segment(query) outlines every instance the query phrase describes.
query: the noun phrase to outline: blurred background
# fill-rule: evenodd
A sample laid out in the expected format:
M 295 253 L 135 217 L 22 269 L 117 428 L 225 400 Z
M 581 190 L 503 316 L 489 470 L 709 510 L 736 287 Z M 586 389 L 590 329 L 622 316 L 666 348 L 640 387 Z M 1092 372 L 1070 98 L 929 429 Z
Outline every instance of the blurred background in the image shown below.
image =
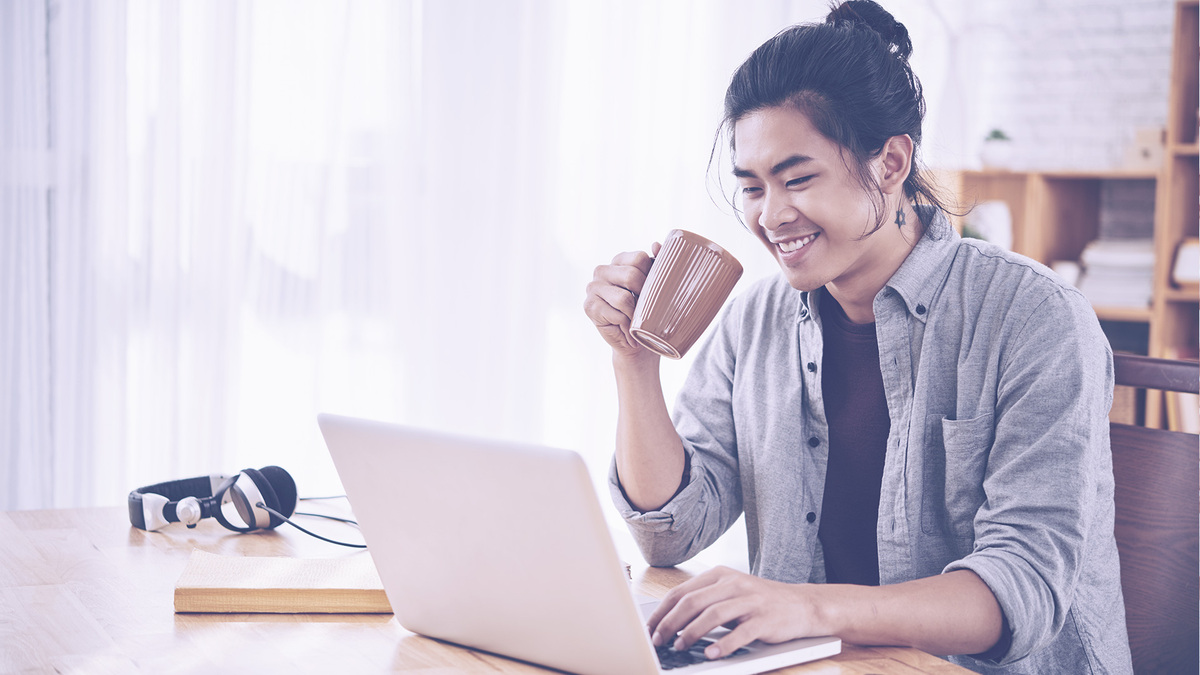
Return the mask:
M 622 251 L 648 248 L 674 226 L 695 230 L 730 249 L 748 268 L 740 287 L 777 270 L 770 258 L 739 224 L 727 202 L 729 168 L 720 156 L 709 166 L 725 86 L 734 68 L 760 43 L 790 23 L 823 18 L 826 0 L 685 1 L 681 0 L 261 0 L 199 2 L 139 0 L 0 0 L 0 508 L 9 509 L 119 505 L 134 487 L 172 479 L 278 463 L 295 475 L 302 497 L 341 490 L 314 420 L 320 410 L 564 447 L 582 452 L 599 484 L 610 462 L 617 410 L 608 350 L 581 309 L 593 268 Z M 928 101 L 923 160 L 939 172 L 979 169 L 987 135 L 998 128 L 1011 140 L 1009 169 L 1119 170 L 1138 136 L 1165 126 L 1174 1 L 1165 0 L 884 0 L 914 38 L 913 62 Z M 687 358 L 661 366 L 670 401 L 687 371 Z

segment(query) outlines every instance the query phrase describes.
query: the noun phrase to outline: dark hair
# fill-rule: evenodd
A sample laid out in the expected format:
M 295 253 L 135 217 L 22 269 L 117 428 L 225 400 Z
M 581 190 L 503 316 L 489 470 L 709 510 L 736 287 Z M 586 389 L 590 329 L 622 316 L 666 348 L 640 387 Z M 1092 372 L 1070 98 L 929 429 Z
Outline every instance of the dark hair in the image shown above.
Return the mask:
M 724 117 L 717 134 L 728 133 L 731 150 L 736 153 L 735 124 L 748 115 L 761 109 L 789 105 L 805 114 L 820 133 L 845 148 L 854 159 L 853 169 L 864 188 L 878 192 L 878 183 L 867 169 L 867 162 L 881 151 L 887 138 L 907 134 L 914 142 L 911 170 L 903 186 L 906 197 L 947 210 L 936 189 L 923 178 L 918 156 L 925 108 L 921 86 L 908 62 L 913 47 L 906 28 L 877 3 L 870 0 L 850 0 L 833 7 L 823 23 L 794 25 L 784 30 L 756 49 L 734 74 L 726 93 Z M 884 222 L 881 192 L 877 203 L 878 217 L 874 233 Z

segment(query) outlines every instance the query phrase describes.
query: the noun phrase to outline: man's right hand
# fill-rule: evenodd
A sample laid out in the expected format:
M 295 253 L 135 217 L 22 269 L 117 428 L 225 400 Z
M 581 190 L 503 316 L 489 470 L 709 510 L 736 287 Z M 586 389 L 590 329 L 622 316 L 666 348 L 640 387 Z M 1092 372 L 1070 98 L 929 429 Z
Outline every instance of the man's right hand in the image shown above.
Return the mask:
M 593 279 L 587 286 L 584 310 L 606 342 L 612 347 L 616 356 L 627 357 L 638 357 L 653 353 L 644 348 L 632 337 L 630 329 L 638 297 L 642 290 L 654 258 L 642 251 L 620 253 L 614 257 L 611 264 L 597 266 Z M 655 243 L 652 248 L 654 255 L 658 253 L 660 245 Z

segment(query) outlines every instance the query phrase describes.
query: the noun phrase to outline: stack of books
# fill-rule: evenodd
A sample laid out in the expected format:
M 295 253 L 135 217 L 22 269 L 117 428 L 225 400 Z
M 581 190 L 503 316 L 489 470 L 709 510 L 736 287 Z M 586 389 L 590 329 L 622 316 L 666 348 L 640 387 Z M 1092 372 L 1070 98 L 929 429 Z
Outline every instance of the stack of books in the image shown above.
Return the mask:
M 1094 307 L 1146 308 L 1150 306 L 1153 293 L 1154 248 L 1152 239 L 1110 239 L 1093 241 L 1086 246 L 1081 256 L 1083 272 L 1079 287 Z

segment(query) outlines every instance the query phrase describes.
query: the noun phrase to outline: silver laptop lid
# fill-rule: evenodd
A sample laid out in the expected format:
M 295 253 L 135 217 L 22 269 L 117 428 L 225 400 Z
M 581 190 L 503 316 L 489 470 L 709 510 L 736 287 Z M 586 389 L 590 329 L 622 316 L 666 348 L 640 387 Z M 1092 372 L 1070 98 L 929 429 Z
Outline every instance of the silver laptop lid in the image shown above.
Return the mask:
M 572 451 L 469 438 L 323 413 L 318 422 L 399 624 L 413 632 L 556 668 L 582 673 L 658 673 L 657 661 L 632 598 L 584 462 Z

